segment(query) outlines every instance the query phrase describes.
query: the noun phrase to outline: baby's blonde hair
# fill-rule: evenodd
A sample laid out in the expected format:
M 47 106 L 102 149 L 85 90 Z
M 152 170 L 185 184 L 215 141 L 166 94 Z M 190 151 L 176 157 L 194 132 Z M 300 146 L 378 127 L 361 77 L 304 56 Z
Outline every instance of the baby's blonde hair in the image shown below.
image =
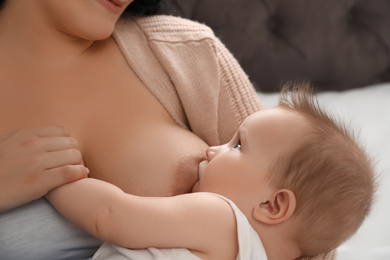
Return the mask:
M 355 135 L 343 124 L 333 119 L 328 113 L 321 109 L 317 101 L 314 97 L 311 85 L 305 81 L 298 83 L 289 83 L 284 86 L 281 93 L 278 107 L 292 111 L 303 117 L 310 125 L 309 134 L 303 138 L 296 150 L 289 154 L 282 154 L 274 164 L 269 177 L 272 184 L 280 188 L 287 188 L 294 192 L 297 203 L 293 218 L 295 225 L 291 237 L 301 250 L 305 256 L 311 256 L 330 251 L 338 246 L 356 232 L 370 210 L 375 189 L 375 178 L 372 160 L 357 141 Z

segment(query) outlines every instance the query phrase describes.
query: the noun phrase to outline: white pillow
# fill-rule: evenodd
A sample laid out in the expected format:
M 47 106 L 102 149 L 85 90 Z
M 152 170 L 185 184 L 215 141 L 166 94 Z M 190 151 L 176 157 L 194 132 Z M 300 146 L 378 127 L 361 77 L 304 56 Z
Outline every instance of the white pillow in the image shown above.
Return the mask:
M 375 202 L 371 213 L 362 226 L 355 235 L 338 249 L 338 260 L 365 260 L 369 259 L 382 260 L 390 260 L 390 83 L 388 83 L 340 92 L 323 92 L 318 95 L 321 104 L 327 109 L 339 116 L 359 132 L 364 144 L 370 152 L 376 162 L 376 168 L 378 172 L 378 181 L 379 185 Z M 277 105 L 278 95 L 277 93 L 268 94 L 258 93 L 264 107 L 271 108 Z

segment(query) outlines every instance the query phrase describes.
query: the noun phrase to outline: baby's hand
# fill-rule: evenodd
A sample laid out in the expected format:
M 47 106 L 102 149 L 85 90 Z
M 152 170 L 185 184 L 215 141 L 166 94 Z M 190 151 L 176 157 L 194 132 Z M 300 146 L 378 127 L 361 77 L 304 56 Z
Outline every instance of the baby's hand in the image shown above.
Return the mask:
M 83 166 L 81 153 L 78 148 L 78 144 L 75 138 L 70 137 L 69 133 L 65 128 L 52 126 L 22 129 L 0 137 L 0 212 L 23 204 L 43 196 L 52 189 L 67 183 L 86 177 L 88 173 L 88 169 Z

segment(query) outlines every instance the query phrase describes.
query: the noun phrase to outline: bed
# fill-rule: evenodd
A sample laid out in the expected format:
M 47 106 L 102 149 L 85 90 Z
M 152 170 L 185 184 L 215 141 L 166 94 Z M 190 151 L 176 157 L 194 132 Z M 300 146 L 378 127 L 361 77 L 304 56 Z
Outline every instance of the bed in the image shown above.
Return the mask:
M 233 53 L 252 81 L 265 108 L 271 107 L 276 104 L 280 87 L 283 82 L 298 79 L 309 79 L 319 92 L 319 98 L 326 108 L 336 113 L 359 132 L 364 144 L 370 152 L 376 163 L 379 185 L 374 206 L 370 215 L 356 234 L 339 248 L 337 260 L 390 260 L 390 14 L 390 0 L 211 0 L 166 0 L 161 12 L 191 19 L 208 25 Z

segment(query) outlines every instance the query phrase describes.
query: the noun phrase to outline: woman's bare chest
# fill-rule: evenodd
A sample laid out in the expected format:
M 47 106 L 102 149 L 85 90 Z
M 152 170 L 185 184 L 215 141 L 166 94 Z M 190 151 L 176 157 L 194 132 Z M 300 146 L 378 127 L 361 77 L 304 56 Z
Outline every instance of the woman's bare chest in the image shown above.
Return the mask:
M 132 72 L 125 62 L 119 58 L 112 63 L 91 62 L 89 66 L 83 65 L 82 69 L 66 71 L 32 71 L 20 73 L 20 77 L 13 71 L 10 76 L 3 76 L 5 86 L 0 86 L 0 118 L 7 118 L 0 127 L 0 134 L 4 134 L 13 130 L 30 126 L 49 125 L 60 125 L 66 127 L 79 142 L 84 161 L 91 171 L 91 176 L 109 181 L 129 192 L 145 195 L 167 195 L 188 191 L 197 178 L 197 165 L 205 155 L 206 144 L 193 134 L 177 126 L 161 105 Z

